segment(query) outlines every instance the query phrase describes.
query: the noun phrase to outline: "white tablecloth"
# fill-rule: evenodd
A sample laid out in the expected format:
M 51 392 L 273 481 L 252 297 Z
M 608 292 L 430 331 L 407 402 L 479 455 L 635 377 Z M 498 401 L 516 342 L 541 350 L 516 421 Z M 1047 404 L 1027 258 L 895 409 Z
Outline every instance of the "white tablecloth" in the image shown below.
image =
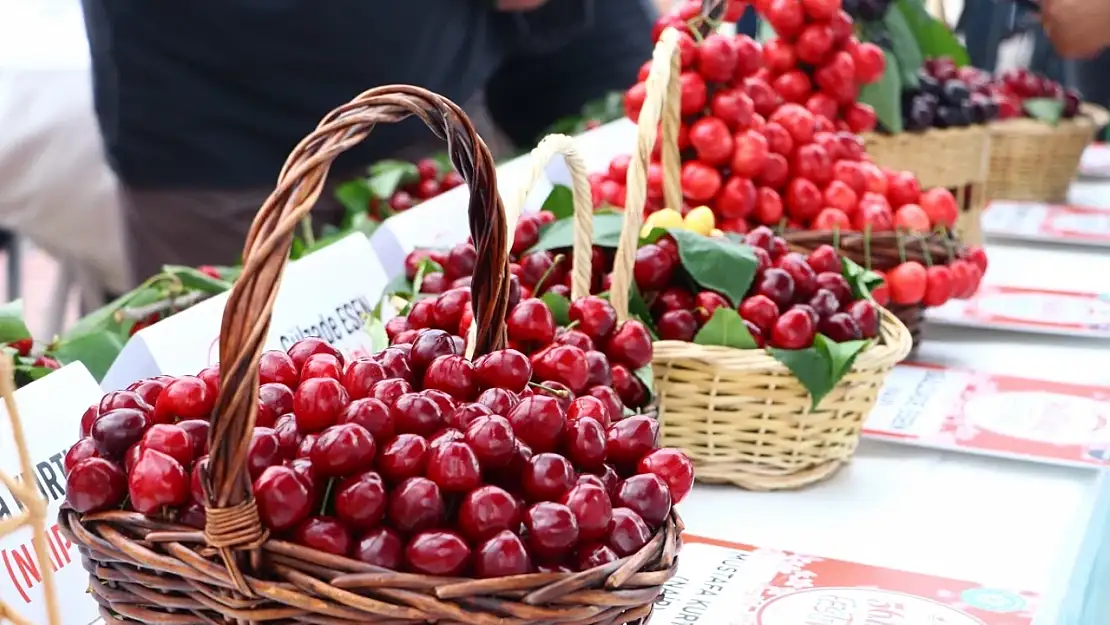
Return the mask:
M 109 289 L 124 290 L 126 279 L 116 181 L 106 162 L 92 104 L 89 55 L 79 0 L 0 0 L 0 226 L 18 232 L 52 255 L 78 263 L 94 274 Z

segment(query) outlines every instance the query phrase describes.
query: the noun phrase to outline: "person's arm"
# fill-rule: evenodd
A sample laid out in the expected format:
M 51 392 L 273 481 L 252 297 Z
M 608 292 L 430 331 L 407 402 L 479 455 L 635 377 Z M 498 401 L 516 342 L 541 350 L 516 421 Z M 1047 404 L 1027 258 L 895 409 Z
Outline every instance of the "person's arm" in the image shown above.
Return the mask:
M 1110 44 L 1110 0 L 1043 0 L 1041 8 L 1043 26 L 1046 34 L 1059 54 L 1066 58 L 1091 58 Z

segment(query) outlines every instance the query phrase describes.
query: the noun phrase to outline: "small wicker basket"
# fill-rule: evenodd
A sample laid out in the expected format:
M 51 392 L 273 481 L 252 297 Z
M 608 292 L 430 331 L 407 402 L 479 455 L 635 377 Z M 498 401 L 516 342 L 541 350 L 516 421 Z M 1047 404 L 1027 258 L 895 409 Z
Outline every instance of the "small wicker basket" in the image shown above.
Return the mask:
M 992 143 L 990 169 L 987 191 L 990 198 L 997 199 L 1049 202 L 1062 202 L 1066 200 L 1070 185 L 1076 176 L 1083 151 L 1093 140 L 1097 131 L 1110 121 L 1110 112 L 1099 106 L 1084 102 L 1077 117 L 1061 121 L 1055 126 L 1033 119 L 1021 118 L 1002 121 L 991 124 Z
M 242 274 L 230 293 L 220 333 L 221 386 L 209 433 L 210 465 L 205 479 L 207 527 L 202 531 L 122 511 L 82 515 L 64 506 L 58 524 L 78 547 L 91 578 L 90 591 L 106 624 L 211 625 L 241 623 L 340 625 L 354 623 L 513 625 L 541 623 L 618 625 L 645 621 L 665 582 L 674 575 L 682 525 L 674 513 L 639 553 L 595 569 L 578 573 L 547 573 L 479 580 L 434 577 L 396 572 L 280 540 L 262 529 L 244 463 L 257 409 L 258 363 L 294 230 L 321 194 L 329 167 L 338 155 L 362 141 L 377 124 L 398 122 L 415 115 L 448 144 L 451 160 L 470 188 L 469 212 L 471 232 L 478 255 L 471 289 L 475 310 L 475 352 L 481 355 L 505 345 L 505 318 L 509 293 L 506 216 L 498 193 L 492 156 L 459 106 L 416 86 L 389 86 L 369 90 L 327 116 L 316 130 L 297 146 L 281 172 L 277 187 L 259 211 L 246 241 Z
M 876 164 L 886 168 L 909 171 L 915 174 L 924 188 L 943 187 L 949 189 L 956 197 L 960 210 L 955 229 L 961 240 L 973 244 L 982 243 L 981 214 L 987 203 L 987 185 L 992 150 L 991 135 L 987 126 L 979 125 L 960 128 L 934 129 L 918 133 L 905 132 L 894 135 L 871 133 L 864 135 L 866 150 Z
M 858 356 L 851 368 L 817 410 L 812 410 L 810 394 L 788 369 L 762 350 L 743 350 L 671 341 L 656 341 L 653 362 L 655 389 L 660 401 L 662 444 L 683 448 L 695 464 L 697 480 L 726 483 L 757 491 L 796 488 L 827 478 L 846 462 L 856 447 L 863 423 L 889 370 L 911 350 L 910 334 L 894 316 L 883 312 L 879 339 Z M 680 120 L 679 106 L 677 37 L 667 30 L 655 50 L 647 85 L 647 95 L 638 122 L 638 136 L 627 178 L 627 216 L 634 229 L 621 240 L 615 263 L 632 265 L 645 203 L 647 167 L 661 117 L 664 190 L 668 204 L 676 207 L 681 193 L 677 133 Z M 628 316 L 627 302 L 622 298 L 617 308 L 618 316 Z
M 796 231 L 784 233 L 784 237 L 791 246 L 805 250 L 812 250 L 821 245 L 832 245 L 843 255 L 865 268 L 887 272 L 904 261 L 916 261 L 924 265 L 946 264 L 963 255 L 967 245 L 938 234 L 927 236 L 900 234 L 892 232 L 873 233 L 868 236 L 860 232 L 838 233 L 827 231 Z M 907 306 L 892 303 L 886 307 L 910 332 L 914 350 L 918 347 L 922 339 L 924 316 L 924 306 L 920 304 Z

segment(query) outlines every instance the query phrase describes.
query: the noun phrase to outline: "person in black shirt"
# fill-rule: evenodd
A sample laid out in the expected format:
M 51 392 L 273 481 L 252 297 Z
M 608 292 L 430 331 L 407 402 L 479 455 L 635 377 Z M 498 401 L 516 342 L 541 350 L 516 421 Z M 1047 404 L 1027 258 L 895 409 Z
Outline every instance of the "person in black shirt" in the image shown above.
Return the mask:
M 271 190 L 287 154 L 329 111 L 370 87 L 398 83 L 419 85 L 463 104 L 482 90 L 493 120 L 516 144 L 529 147 L 554 120 L 576 113 L 584 103 L 634 83 L 639 66 L 651 56 L 653 9 L 645 0 L 82 0 L 93 63 L 94 102 L 109 161 L 121 181 L 129 258 L 135 283 L 160 271 L 163 264 L 231 264 L 238 260 L 250 221 Z M 373 160 L 403 155 L 406 147 L 431 135 L 418 120 L 378 127 L 367 141 L 338 160 L 329 181 L 340 182 L 359 174 Z M 338 220 L 342 210 L 326 192 L 313 214 L 317 223 Z

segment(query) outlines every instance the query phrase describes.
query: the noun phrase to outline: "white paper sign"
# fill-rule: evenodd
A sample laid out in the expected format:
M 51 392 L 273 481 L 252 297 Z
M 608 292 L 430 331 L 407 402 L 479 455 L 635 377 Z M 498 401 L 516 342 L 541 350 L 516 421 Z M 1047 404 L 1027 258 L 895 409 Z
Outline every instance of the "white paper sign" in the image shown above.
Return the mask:
M 381 296 L 388 281 L 387 275 L 366 238 L 360 234 L 353 234 L 293 263 L 286 269 L 275 303 L 266 349 L 287 349 L 300 338 L 318 336 L 327 340 L 347 355 L 368 354 L 372 347 L 370 337 L 363 329 L 362 314 L 371 312 Z M 136 380 L 160 374 L 180 375 L 191 374 L 218 362 L 218 336 L 228 293 L 208 300 L 138 332 L 127 344 L 100 384 L 105 391 L 121 389 Z
M 65 498 L 66 485 L 63 462 L 65 454 L 77 439 L 81 415 L 88 406 L 99 401 L 103 392 L 83 365 L 75 362 L 17 391 L 15 395 L 39 490 L 48 503 L 46 523 L 47 547 L 63 624 L 84 625 L 98 618 L 97 604 L 87 593 L 89 576 L 82 566 L 78 549 L 61 532 L 57 522 L 58 511 Z M 32 543 L 33 529 L 26 527 L 0 539 L 0 599 L 30 623 L 47 623 L 42 584 L 42 576 Z M 22 469 L 6 409 L 0 403 L 0 469 L 18 480 Z M 5 519 L 20 512 L 19 504 L 7 489 L 0 485 L 0 518 Z

